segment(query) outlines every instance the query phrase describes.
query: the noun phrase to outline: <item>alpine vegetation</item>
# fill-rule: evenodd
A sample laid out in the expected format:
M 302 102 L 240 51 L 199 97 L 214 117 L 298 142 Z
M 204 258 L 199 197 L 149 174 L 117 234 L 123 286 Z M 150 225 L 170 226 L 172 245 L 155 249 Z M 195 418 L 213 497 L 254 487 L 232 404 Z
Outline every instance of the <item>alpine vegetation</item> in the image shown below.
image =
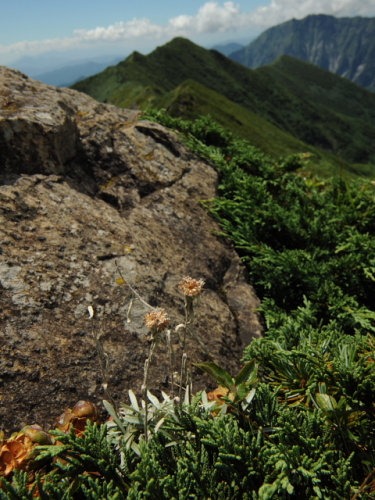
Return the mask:
M 168 313 L 160 308 L 151 308 L 144 318 L 149 331 L 150 350 L 145 366 L 141 399 L 129 391 L 130 404 L 120 404 L 117 409 L 106 400 L 105 406 L 112 418 L 103 425 L 97 424 L 97 414 L 86 414 L 84 432 L 81 419 L 71 411 L 70 430 L 58 428 L 37 444 L 27 429 L 7 440 L 3 436 L 0 451 L 0 499 L 116 499 L 283 500 L 290 499 L 313 500 L 371 500 L 375 492 L 375 306 L 373 301 L 375 276 L 375 187 L 370 180 L 320 179 L 308 173 L 308 155 L 301 154 L 276 161 L 264 155 L 248 143 L 231 135 L 207 117 L 191 122 L 172 118 L 160 112 L 152 112 L 147 116 L 177 131 L 194 152 L 214 165 L 220 176 L 219 197 L 202 203 L 221 225 L 220 236 L 231 239 L 247 266 L 250 280 L 262 299 L 261 309 L 267 329 L 264 338 L 253 341 L 246 349 L 241 370 L 235 376 L 222 368 L 213 360 L 195 365 L 185 345 L 188 334 L 199 341 L 194 329 L 194 309 L 204 297 L 203 280 L 185 277 L 178 286 L 184 296 L 185 320 L 173 330 Z M 164 343 L 169 350 L 174 380 L 171 393 L 155 396 L 148 389 L 148 372 L 155 350 Z M 199 368 L 214 379 L 218 386 L 214 391 L 192 394 L 189 371 Z M 178 336 L 182 358 L 176 363 L 171 342 L 171 336 Z M 26 456 L 24 446 L 29 446 L 28 460 L 17 458 Z

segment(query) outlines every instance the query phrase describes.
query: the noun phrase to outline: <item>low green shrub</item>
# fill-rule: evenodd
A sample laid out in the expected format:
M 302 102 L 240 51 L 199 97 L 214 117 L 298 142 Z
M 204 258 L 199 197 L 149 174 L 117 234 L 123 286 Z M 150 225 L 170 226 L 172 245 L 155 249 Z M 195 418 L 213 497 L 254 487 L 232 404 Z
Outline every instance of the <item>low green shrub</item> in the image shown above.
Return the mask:
M 246 398 L 241 376 L 233 378 L 209 362 L 204 369 L 225 386 L 220 389 L 221 407 L 208 402 L 206 394 L 171 406 L 167 396 L 168 410 L 159 415 L 137 404 L 138 411 L 126 406 L 123 412 L 126 430 L 116 420 L 108 427 L 89 424 L 82 436 L 62 434 L 60 447 L 41 447 L 40 461 L 56 455 L 63 459 L 36 473 L 36 477 L 30 489 L 25 472 L 17 472 L 9 480 L 1 479 L 0 499 L 32 498 L 75 499 L 115 499 L 284 500 L 288 499 L 311 500 L 369 500 L 375 497 L 375 304 L 373 300 L 375 275 L 375 217 L 374 186 L 368 181 L 346 182 L 342 179 L 322 180 L 299 173 L 308 158 L 298 155 L 276 162 L 224 130 L 207 117 L 191 122 L 174 119 L 158 111 L 146 116 L 178 131 L 191 149 L 214 165 L 220 175 L 219 198 L 202 202 L 220 223 L 221 234 L 231 238 L 247 266 L 251 282 L 261 298 L 266 327 L 265 337 L 252 342 L 245 350 L 245 367 L 258 367 L 258 378 L 246 386 Z M 135 448 L 121 435 L 138 438 Z M 151 439 L 138 439 L 143 433 Z M 131 428 L 133 418 L 137 428 Z

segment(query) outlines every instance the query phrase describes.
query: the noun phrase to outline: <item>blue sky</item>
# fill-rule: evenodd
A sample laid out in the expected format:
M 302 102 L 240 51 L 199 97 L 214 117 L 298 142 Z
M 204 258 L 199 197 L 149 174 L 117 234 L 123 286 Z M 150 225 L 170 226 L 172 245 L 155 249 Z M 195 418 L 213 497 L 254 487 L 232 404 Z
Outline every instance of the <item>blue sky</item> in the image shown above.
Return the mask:
M 33 56 L 56 50 L 60 56 L 76 54 L 77 58 L 84 54 L 127 54 L 136 49 L 145 53 L 166 42 L 175 36 L 185 36 L 206 47 L 222 42 L 250 39 L 268 27 L 293 18 L 302 18 L 311 13 L 324 13 L 334 15 L 338 17 L 360 15 L 368 17 L 375 17 L 375 0 L 260 0 L 216 1 L 192 0 L 188 2 L 180 0 L 16 0 L 1 0 L 0 33 L 0 64 L 5 64 L 22 56 Z

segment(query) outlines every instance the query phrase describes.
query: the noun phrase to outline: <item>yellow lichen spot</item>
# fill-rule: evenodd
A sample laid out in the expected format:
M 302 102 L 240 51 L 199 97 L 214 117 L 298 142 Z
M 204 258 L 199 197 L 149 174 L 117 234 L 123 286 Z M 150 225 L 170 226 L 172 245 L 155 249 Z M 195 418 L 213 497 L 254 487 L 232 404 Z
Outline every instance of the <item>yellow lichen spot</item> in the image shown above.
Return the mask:
M 124 246 L 123 248 L 123 252 L 124 254 L 128 254 L 132 252 L 133 252 L 133 247 L 131 246 Z
M 150 153 L 146 154 L 142 154 L 142 156 L 145 160 L 149 161 L 154 159 L 154 157 L 153 153 Z
M 79 110 L 78 109 L 77 114 L 79 117 L 83 117 L 89 114 L 89 111 L 83 112 L 85 111 Z
M 100 186 L 101 191 L 102 190 L 106 189 L 111 186 L 111 185 L 115 183 L 116 179 L 116 177 L 113 177 L 111 178 L 104 184 Z
M 121 277 L 119 278 L 118 278 L 115 280 L 117 284 L 124 284 L 127 282 Z

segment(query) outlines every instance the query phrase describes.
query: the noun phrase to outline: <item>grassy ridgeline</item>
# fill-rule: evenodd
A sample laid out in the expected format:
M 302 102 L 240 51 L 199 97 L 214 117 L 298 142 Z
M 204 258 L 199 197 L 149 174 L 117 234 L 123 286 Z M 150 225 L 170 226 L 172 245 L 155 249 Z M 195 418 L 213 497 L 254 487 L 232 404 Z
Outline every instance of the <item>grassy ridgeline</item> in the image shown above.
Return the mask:
M 361 175 L 374 174 L 375 155 L 373 145 L 375 133 L 375 94 L 360 87 L 347 80 L 304 61 L 285 56 L 267 66 L 252 70 L 237 63 L 214 50 L 207 50 L 184 38 L 177 38 L 144 56 L 136 52 L 120 63 L 100 73 L 75 84 L 73 88 L 84 92 L 102 102 L 107 102 L 122 107 L 145 109 L 152 107 L 158 109 L 165 107 L 172 116 L 193 120 L 204 114 L 210 114 L 225 127 L 245 138 L 268 155 L 275 156 L 285 155 L 302 150 L 315 153 L 310 165 L 320 174 L 337 175 L 340 170 Z

